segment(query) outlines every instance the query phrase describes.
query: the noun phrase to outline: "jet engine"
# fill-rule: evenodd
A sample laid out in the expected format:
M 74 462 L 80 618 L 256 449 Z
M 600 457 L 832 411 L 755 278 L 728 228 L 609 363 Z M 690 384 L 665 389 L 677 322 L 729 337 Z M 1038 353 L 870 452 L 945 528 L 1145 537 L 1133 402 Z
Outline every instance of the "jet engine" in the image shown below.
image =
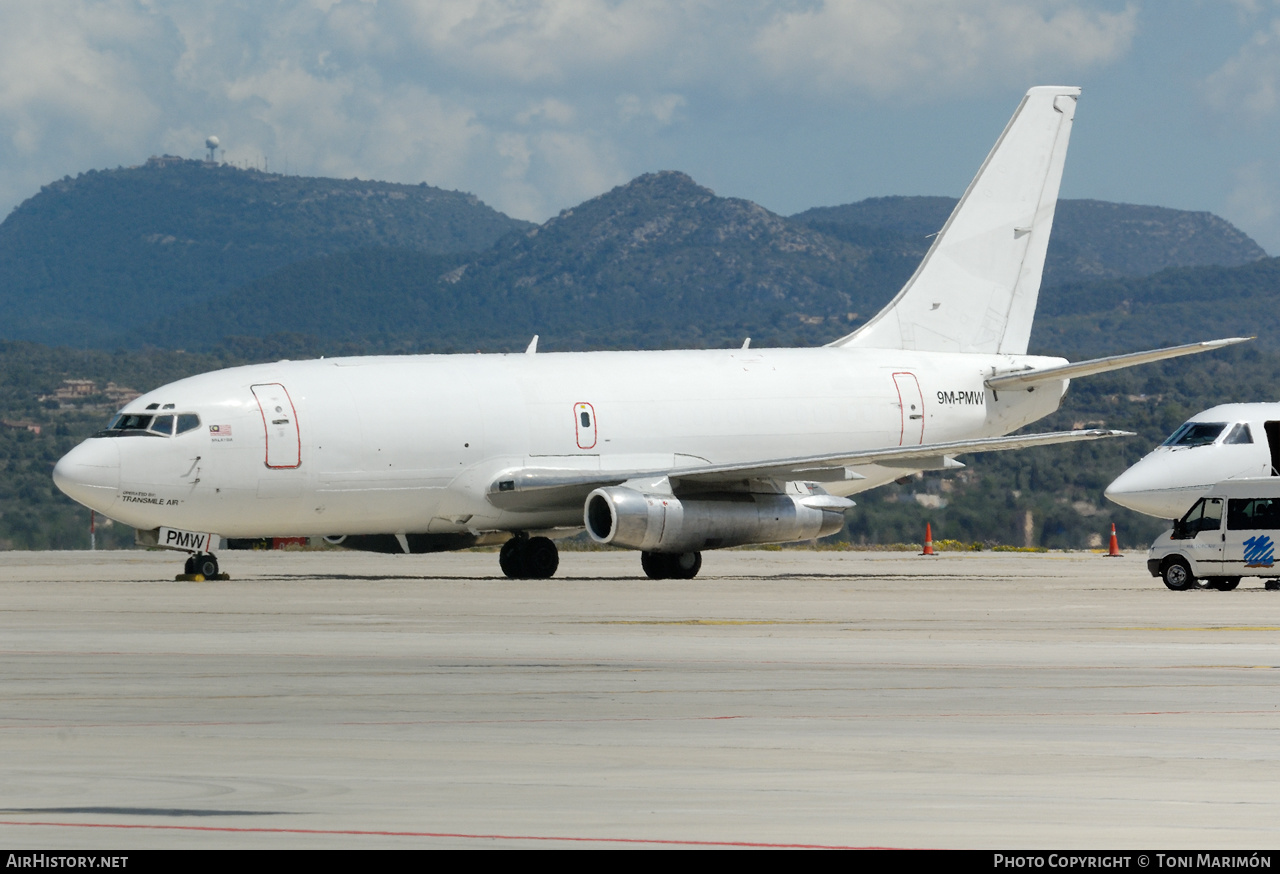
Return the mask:
M 839 531 L 844 523 L 843 510 L 854 505 L 850 500 L 829 495 L 792 496 L 783 494 L 729 493 L 696 496 L 691 499 L 649 494 L 624 486 L 599 488 L 587 495 L 584 511 L 585 527 L 594 541 L 657 553 L 684 553 L 746 544 L 797 541 L 819 538 Z

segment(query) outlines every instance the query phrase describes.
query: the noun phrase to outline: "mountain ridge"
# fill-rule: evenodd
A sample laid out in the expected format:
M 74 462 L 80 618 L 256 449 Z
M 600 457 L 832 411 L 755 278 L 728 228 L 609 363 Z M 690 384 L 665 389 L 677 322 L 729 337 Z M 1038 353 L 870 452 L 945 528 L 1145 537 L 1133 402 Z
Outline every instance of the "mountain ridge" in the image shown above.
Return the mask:
M 156 158 L 139 167 L 88 173 L 50 183 L 0 223 L 0 337 L 84 346 L 209 348 L 232 337 L 265 337 L 290 333 L 391 351 L 505 349 L 539 332 L 547 349 L 730 345 L 749 335 L 760 345 L 812 345 L 838 338 L 877 312 L 908 279 L 956 201 L 946 197 L 878 198 L 783 217 L 743 198 L 721 197 L 678 170 L 647 173 L 560 213 L 540 226 L 508 218 L 469 195 L 428 186 L 283 176 L 176 158 Z M 1171 268 L 1223 263 L 1230 269 L 1265 257 L 1265 252 L 1239 230 L 1212 214 L 1091 201 L 1061 201 L 1049 250 L 1041 305 L 1044 315 L 1110 308 L 1108 296 L 1123 292 L 1091 282 L 1124 282 Z
M 0 296 L 0 332 L 4 338 L 89 343 L 113 342 L 123 332 L 163 313 L 241 286 L 299 260 L 373 246 L 391 246 L 439 253 L 488 247 L 504 234 L 531 226 L 490 209 L 472 195 L 419 185 L 287 176 L 163 156 L 136 167 L 89 172 L 50 183 L 11 212 L 0 225 L 0 272 L 5 290 Z

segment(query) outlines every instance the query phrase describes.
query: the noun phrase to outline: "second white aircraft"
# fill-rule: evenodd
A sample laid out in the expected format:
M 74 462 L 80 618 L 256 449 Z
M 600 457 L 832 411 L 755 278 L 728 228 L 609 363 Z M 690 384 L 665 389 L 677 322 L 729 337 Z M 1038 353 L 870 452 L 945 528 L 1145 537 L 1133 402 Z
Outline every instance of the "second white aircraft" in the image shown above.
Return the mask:
M 549 577 L 559 564 L 553 537 L 585 530 L 597 541 L 638 550 L 649 577 L 693 577 L 706 550 L 740 544 L 805 540 L 839 531 L 852 495 L 919 470 L 959 467 L 954 455 L 1111 436 L 1122 432 L 1079 431 L 1009 437 L 1003 436 L 1056 410 L 1071 378 L 1212 348 L 1228 340 L 1076 363 L 1026 354 L 1079 88 L 1031 88 L 912 278 L 882 312 L 855 332 L 822 348 L 536 354 L 421 356 L 284 361 L 229 369 L 178 381 L 145 394 L 57 463 L 53 479 L 73 499 L 138 530 L 138 542 L 186 550 L 188 573 L 216 574 L 215 537 L 322 536 L 356 549 L 417 553 L 504 542 L 499 564 L 509 577 Z
M 1280 403 L 1248 403 L 1220 405 L 1198 413 L 1173 432 L 1164 442 L 1118 477 L 1106 489 L 1106 496 L 1118 504 L 1144 514 L 1167 519 L 1178 518 L 1217 483 L 1227 480 L 1280 475 Z

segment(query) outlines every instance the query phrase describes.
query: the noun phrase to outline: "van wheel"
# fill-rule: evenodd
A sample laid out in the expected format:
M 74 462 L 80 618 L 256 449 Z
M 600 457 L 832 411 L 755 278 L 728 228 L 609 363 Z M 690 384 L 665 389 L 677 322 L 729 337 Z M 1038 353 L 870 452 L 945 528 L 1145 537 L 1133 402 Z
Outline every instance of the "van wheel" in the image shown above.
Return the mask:
M 1167 559 L 1162 566 L 1161 571 L 1162 578 L 1167 588 L 1176 591 L 1186 590 L 1194 586 L 1196 579 L 1185 559 L 1179 556 L 1174 556 Z
M 1209 588 L 1221 591 L 1230 591 L 1235 589 L 1239 585 L 1240 577 L 1220 577 L 1209 580 Z

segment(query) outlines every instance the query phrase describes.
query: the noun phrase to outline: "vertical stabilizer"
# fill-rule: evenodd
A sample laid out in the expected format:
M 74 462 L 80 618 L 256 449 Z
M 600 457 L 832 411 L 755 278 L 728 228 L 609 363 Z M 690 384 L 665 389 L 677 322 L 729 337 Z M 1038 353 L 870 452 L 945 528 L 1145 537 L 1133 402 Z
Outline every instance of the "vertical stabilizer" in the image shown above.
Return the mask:
M 855 332 L 829 345 L 932 351 L 1026 354 L 1079 87 L 1045 86 L 1030 89 L 913 276 L 884 310 Z

